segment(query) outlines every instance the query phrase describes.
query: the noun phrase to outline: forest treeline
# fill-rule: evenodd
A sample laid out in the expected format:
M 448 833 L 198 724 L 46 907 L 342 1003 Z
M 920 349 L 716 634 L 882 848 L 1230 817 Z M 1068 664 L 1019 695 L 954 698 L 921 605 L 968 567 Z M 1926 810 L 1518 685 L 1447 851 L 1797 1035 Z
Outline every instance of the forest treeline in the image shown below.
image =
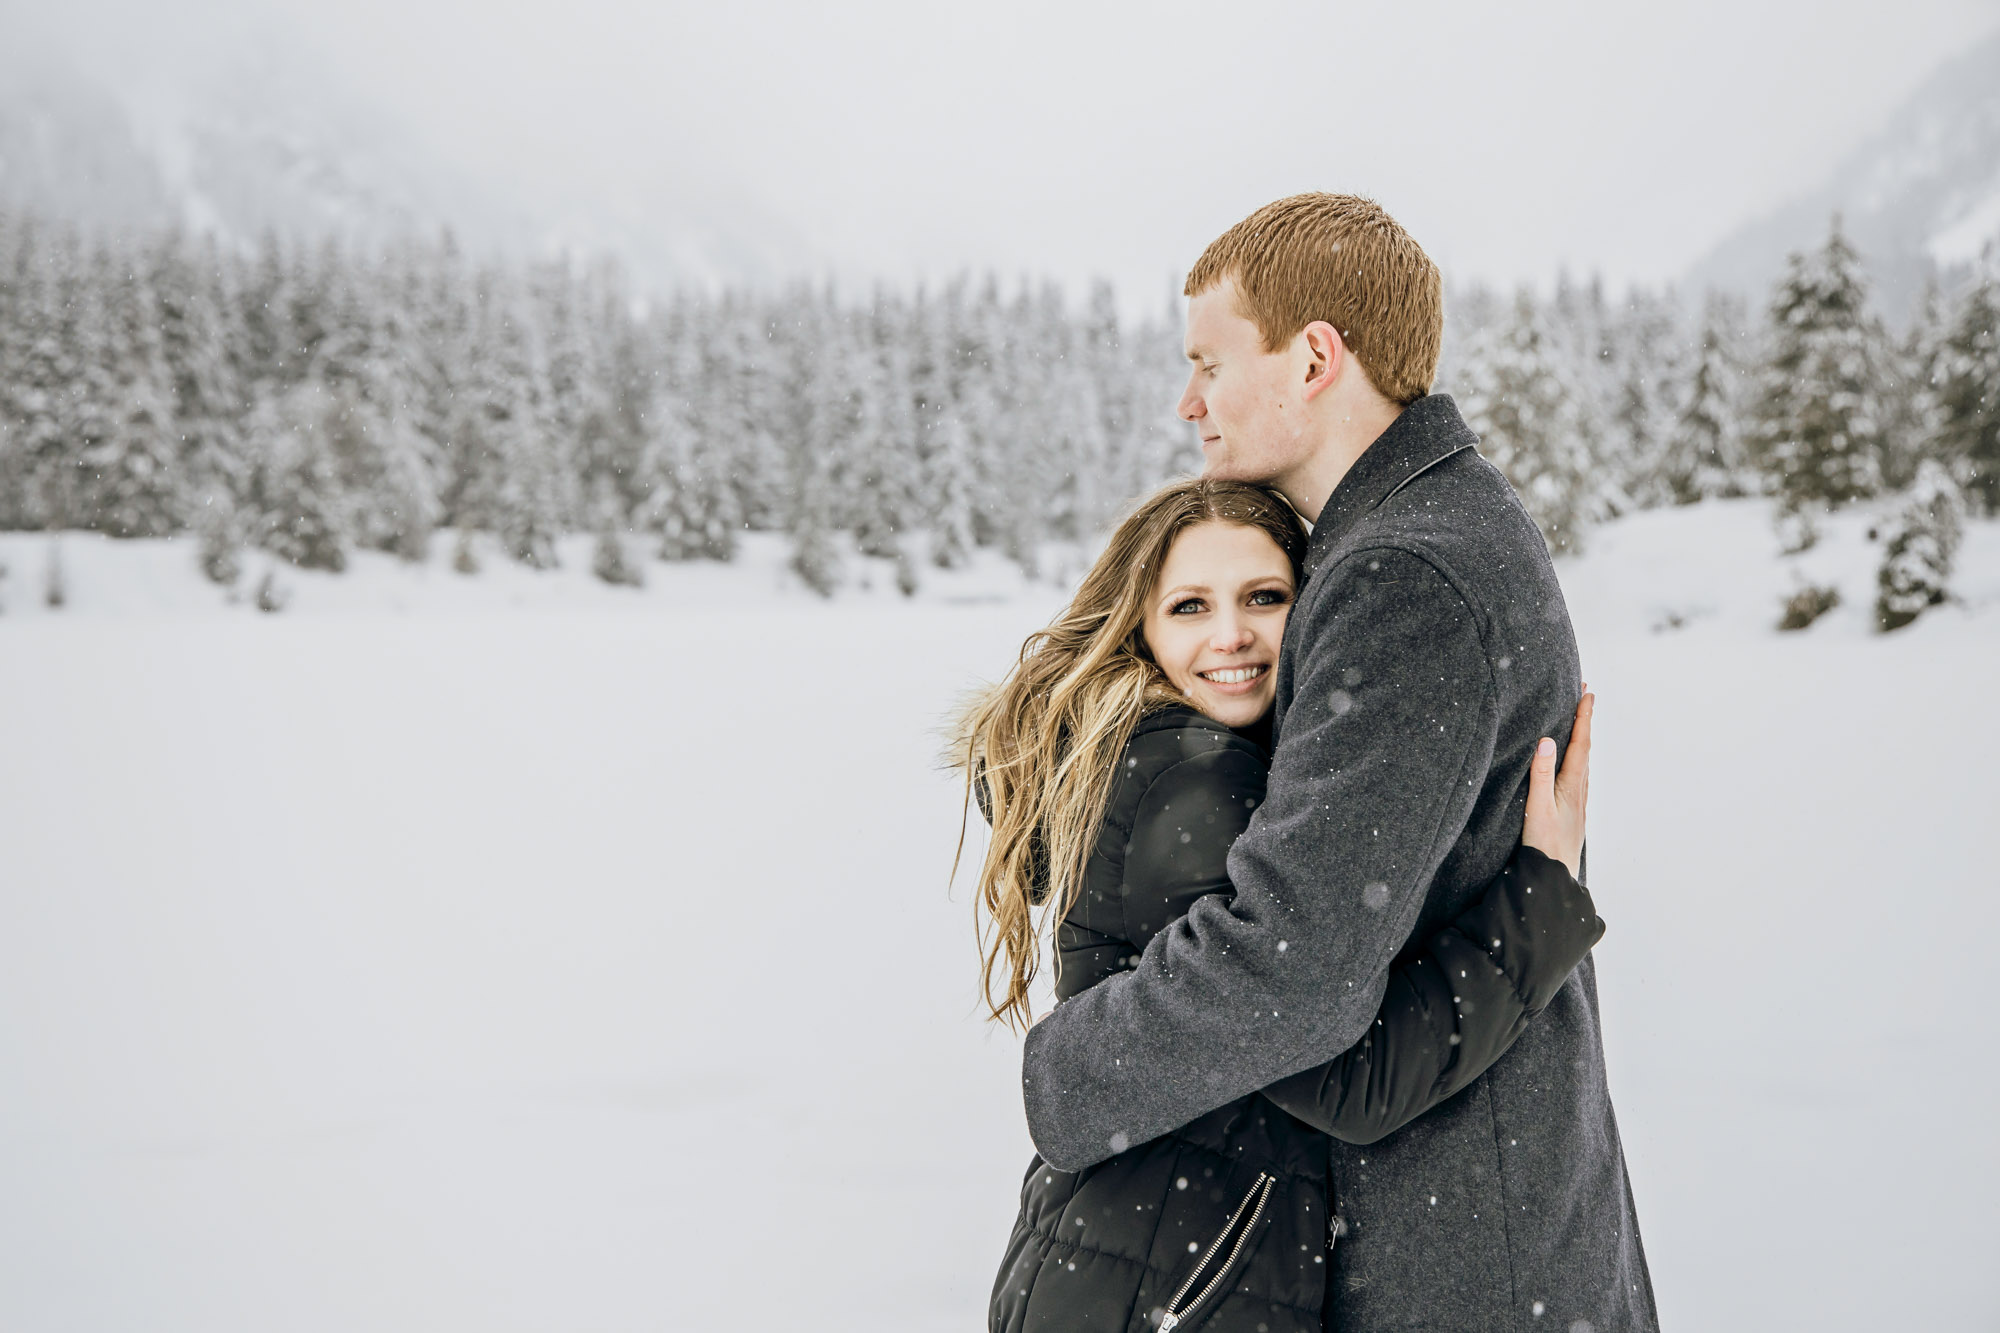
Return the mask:
M 514 560 L 549 566 L 559 535 L 597 533 L 600 575 L 637 580 L 645 559 L 729 559 L 741 531 L 786 533 L 800 577 L 830 593 L 854 554 L 894 559 L 904 588 L 989 546 L 1031 568 L 1042 542 L 1088 540 L 1139 493 L 1201 462 L 1191 430 L 1172 415 L 1184 376 L 1177 314 L 1122 320 L 1106 287 L 1075 304 L 1058 289 L 967 278 L 930 292 L 845 295 L 825 285 L 640 300 L 611 267 L 470 261 L 446 238 L 368 253 L 271 239 L 246 254 L 185 233 L 91 234 L 43 217 L 0 214 L 0 529 L 93 529 L 124 538 L 198 533 L 204 570 L 233 582 L 249 548 L 307 567 L 339 570 L 357 547 L 421 558 L 442 533 L 472 568 L 471 533 L 490 533 Z M 1824 245 L 1794 260 L 1762 311 L 1713 295 L 1691 308 L 1673 293 L 1560 282 L 1551 295 L 1453 287 L 1441 377 L 1558 552 L 1579 548 L 1591 523 L 1636 509 L 1753 492 L 1777 495 L 1793 547 L 1810 543 L 1816 514 L 1911 488 L 2000 508 L 2000 278 L 1990 264 L 1952 295 L 1932 293 L 1907 332 L 1894 335 L 1869 305 L 1864 267 L 1836 227 Z

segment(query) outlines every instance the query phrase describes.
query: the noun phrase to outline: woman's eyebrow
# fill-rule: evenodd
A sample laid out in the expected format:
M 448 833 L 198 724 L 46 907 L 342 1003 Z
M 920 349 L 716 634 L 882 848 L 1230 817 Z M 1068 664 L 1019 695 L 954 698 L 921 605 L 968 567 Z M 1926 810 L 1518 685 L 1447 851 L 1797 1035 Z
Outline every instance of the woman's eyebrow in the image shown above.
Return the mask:
M 1207 593 L 1212 590 L 1206 585 L 1179 585 L 1158 595 L 1163 600 L 1187 593 Z

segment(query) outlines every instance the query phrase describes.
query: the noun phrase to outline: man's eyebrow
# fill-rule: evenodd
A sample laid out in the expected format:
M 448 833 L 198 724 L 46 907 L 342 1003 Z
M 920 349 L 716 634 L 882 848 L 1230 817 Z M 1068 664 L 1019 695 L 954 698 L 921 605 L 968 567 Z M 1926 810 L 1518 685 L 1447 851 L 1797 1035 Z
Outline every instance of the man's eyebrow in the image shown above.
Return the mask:
M 1183 349 L 1186 359 L 1197 362 L 1206 358 L 1208 354 L 1207 349 L 1203 347 L 1188 347 Z

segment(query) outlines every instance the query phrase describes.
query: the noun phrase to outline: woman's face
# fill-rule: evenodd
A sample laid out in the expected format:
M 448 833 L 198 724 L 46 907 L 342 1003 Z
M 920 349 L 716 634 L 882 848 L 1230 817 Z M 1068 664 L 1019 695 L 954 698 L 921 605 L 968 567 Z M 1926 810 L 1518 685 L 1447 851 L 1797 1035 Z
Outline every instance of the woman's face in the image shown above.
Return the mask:
M 1294 591 L 1291 563 L 1281 548 L 1260 529 L 1217 521 L 1207 521 L 1185 529 L 1172 544 L 1148 602 L 1142 632 L 1146 644 L 1169 679 L 1199 711 L 1230 727 L 1242 727 L 1258 720 L 1273 702 L 1278 649 Z

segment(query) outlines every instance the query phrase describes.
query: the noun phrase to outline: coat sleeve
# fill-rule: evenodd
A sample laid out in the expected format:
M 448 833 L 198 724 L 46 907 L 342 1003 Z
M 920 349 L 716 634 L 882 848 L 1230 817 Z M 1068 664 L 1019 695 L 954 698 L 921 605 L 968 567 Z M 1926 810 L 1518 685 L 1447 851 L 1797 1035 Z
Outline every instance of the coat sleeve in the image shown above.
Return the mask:
M 1366 1037 L 1333 1060 L 1264 1088 L 1265 1096 L 1302 1121 L 1349 1143 L 1373 1143 L 1459 1092 L 1500 1058 L 1557 992 L 1605 930 L 1586 889 L 1558 862 L 1524 845 L 1476 903 L 1391 969 L 1382 1004 Z
M 1227 858 L 1234 898 L 1210 894 L 1150 941 L 1138 966 L 1061 1004 L 1027 1033 L 1022 1088 L 1031 1137 L 1045 1160 L 1063 1170 L 1080 1169 L 1319 1063 L 1367 1036 L 1387 992 L 1393 963 L 1409 939 L 1437 869 L 1465 826 L 1497 742 L 1493 677 L 1477 616 L 1450 580 L 1418 554 L 1380 547 L 1355 553 L 1317 575 L 1296 614 L 1305 617 L 1293 639 L 1293 685 L 1265 798 Z

